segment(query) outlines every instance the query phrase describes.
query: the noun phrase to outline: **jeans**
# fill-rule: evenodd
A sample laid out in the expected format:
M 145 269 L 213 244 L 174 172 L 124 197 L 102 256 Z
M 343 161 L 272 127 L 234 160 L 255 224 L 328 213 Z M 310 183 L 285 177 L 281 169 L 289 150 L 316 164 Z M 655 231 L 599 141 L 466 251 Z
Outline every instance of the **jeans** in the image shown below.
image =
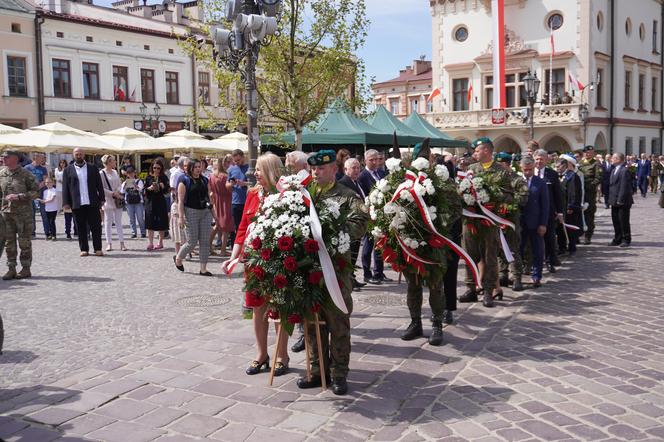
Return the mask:
M 33 209 L 32 215 L 33 223 L 33 230 L 32 235 L 35 236 L 36 234 L 36 211 L 39 210 L 42 221 L 45 236 L 50 236 L 49 229 L 49 224 L 45 209 L 45 205 L 41 204 L 37 201 L 32 201 Z
M 143 203 L 138 203 L 134 204 L 127 204 L 126 206 L 132 233 L 132 235 L 137 235 L 137 230 L 136 226 L 137 220 L 139 225 L 141 234 L 144 235 L 146 234 L 145 222 L 144 207 Z

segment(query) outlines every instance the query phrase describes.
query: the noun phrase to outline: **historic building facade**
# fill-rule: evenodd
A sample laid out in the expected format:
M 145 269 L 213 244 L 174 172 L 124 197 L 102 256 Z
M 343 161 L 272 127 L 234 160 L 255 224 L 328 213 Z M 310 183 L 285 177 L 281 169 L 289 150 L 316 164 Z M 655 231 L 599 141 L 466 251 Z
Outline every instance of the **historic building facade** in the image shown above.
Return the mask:
M 400 71 L 399 76 L 383 82 L 375 83 L 372 85 L 373 97 L 373 103 L 375 106 L 384 105 L 391 113 L 400 118 L 405 118 L 413 112 L 424 114 L 432 111 L 431 103 L 427 99 L 432 89 L 432 74 L 431 61 L 427 61 L 422 56 L 420 59 L 413 61 L 413 64 Z
M 442 94 L 433 100 L 433 111 L 427 114 L 430 121 L 456 138 L 470 140 L 479 136 L 490 136 L 500 149 L 514 151 L 524 148 L 529 138 L 529 128 L 525 120 L 528 104 L 523 80 L 529 70 L 534 72 L 541 81 L 534 113 L 535 137 L 546 148 L 559 151 L 579 148 L 585 144 L 594 144 L 598 149 L 647 154 L 661 152 L 662 124 L 662 0 L 639 0 L 637 8 L 630 2 L 611 0 L 505 0 L 505 85 L 507 118 L 503 124 L 492 124 L 493 75 L 491 30 L 492 24 L 490 0 L 430 0 L 433 31 L 432 88 L 441 88 Z M 575 86 L 575 80 L 587 87 L 582 90 Z M 553 58 L 551 38 L 553 26 Z

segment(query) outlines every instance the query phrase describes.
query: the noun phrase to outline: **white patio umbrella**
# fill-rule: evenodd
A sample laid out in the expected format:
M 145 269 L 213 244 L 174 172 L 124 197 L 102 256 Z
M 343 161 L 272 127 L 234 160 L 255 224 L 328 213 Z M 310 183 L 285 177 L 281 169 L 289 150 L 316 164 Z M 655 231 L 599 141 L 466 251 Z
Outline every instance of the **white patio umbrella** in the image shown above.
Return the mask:
M 0 135 L 11 134 L 18 134 L 22 132 L 22 130 L 14 127 L 2 124 L 0 124 Z
M 178 147 L 167 141 L 164 137 L 160 138 L 154 138 L 144 132 L 139 131 L 132 128 L 124 127 L 103 133 L 99 138 L 116 149 L 116 152 L 123 153 L 152 152 L 159 152 L 172 149 Z
M 220 147 L 216 145 L 211 141 L 196 133 L 184 129 L 171 133 L 167 134 L 163 137 L 161 139 L 166 141 L 174 147 L 182 149 L 188 149 L 190 153 L 197 152 L 218 152 L 223 151 Z
M 234 132 L 213 140 L 213 142 L 220 147 L 232 151 L 238 149 L 242 150 L 243 152 L 248 153 L 248 135 L 238 132 Z
M 51 153 L 62 153 L 71 151 L 75 148 L 81 148 L 85 149 L 87 154 L 92 154 L 104 152 L 113 152 L 115 149 L 110 145 L 106 143 L 95 134 L 76 129 L 58 122 L 54 122 L 30 128 L 17 134 L 12 134 L 0 135 L 0 146 L 10 146 L 20 151 L 37 151 Z

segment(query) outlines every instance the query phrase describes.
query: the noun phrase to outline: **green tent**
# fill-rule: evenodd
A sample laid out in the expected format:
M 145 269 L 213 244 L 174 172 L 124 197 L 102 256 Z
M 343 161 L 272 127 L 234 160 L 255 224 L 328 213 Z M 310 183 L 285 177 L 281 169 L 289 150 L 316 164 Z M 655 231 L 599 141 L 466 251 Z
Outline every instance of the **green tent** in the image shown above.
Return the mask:
M 376 110 L 375 113 L 368 118 L 367 122 L 378 130 L 385 133 L 392 133 L 396 132 L 400 146 L 411 146 L 423 140 L 427 136 L 421 136 L 407 126 L 391 113 L 382 105 L 379 105 Z
M 341 145 L 388 146 L 392 145 L 392 131 L 382 132 L 355 116 L 344 102 L 337 100 L 328 107 L 317 123 L 305 127 L 302 134 L 302 145 Z M 262 143 L 267 145 L 284 144 L 295 144 L 295 131 L 288 131 L 278 140 L 271 136 L 265 136 L 261 138 Z
M 430 145 L 433 147 L 468 148 L 469 146 L 467 142 L 453 139 L 448 135 L 438 129 L 423 118 L 418 113 L 413 112 L 403 123 L 414 132 L 421 136 L 430 138 Z

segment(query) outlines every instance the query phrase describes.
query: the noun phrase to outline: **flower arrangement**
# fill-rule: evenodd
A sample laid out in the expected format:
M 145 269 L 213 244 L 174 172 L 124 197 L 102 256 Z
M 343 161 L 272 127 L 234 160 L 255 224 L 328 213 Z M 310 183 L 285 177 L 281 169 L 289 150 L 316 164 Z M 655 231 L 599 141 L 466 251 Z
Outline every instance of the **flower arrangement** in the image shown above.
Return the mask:
M 502 218 L 508 217 L 519 209 L 515 203 L 507 203 L 501 185 L 501 181 L 505 179 L 502 174 L 481 172 L 479 173 L 469 173 L 459 180 L 458 191 L 463 201 L 465 211 L 464 221 L 471 233 L 476 234 L 484 230 L 479 226 L 490 227 L 496 225 L 483 216 L 476 218 L 468 215 L 476 214 L 481 215 L 485 212 L 481 209 L 480 205 Z
M 245 289 L 252 300 L 268 302 L 268 317 L 279 320 L 287 332 L 291 335 L 295 324 L 312 319 L 322 306 L 333 306 L 325 286 L 323 270 L 318 256 L 320 245 L 312 236 L 310 209 L 312 202 L 307 198 L 301 178 L 295 175 L 280 178 L 281 193 L 268 195 L 256 215 L 249 231 L 244 252 L 246 260 L 245 269 Z M 349 212 L 344 205 L 330 201 L 324 201 L 317 208 L 326 248 L 338 273 L 351 271 L 352 267 L 343 255 L 350 249 L 350 237 L 344 229 L 345 220 Z
M 441 165 L 431 165 L 426 158 L 416 158 L 408 167 L 404 167 L 400 159 L 389 158 L 385 163 L 389 173 L 387 177 L 377 182 L 374 188 L 367 197 L 370 214 L 369 230 L 376 241 L 376 247 L 382 250 L 385 262 L 389 263 L 395 271 L 414 272 L 427 281 L 438 281 L 444 276 L 447 247 L 445 240 L 440 238 L 447 235 L 451 226 L 461 215 L 461 205 L 454 182 L 450 180 L 448 169 Z

